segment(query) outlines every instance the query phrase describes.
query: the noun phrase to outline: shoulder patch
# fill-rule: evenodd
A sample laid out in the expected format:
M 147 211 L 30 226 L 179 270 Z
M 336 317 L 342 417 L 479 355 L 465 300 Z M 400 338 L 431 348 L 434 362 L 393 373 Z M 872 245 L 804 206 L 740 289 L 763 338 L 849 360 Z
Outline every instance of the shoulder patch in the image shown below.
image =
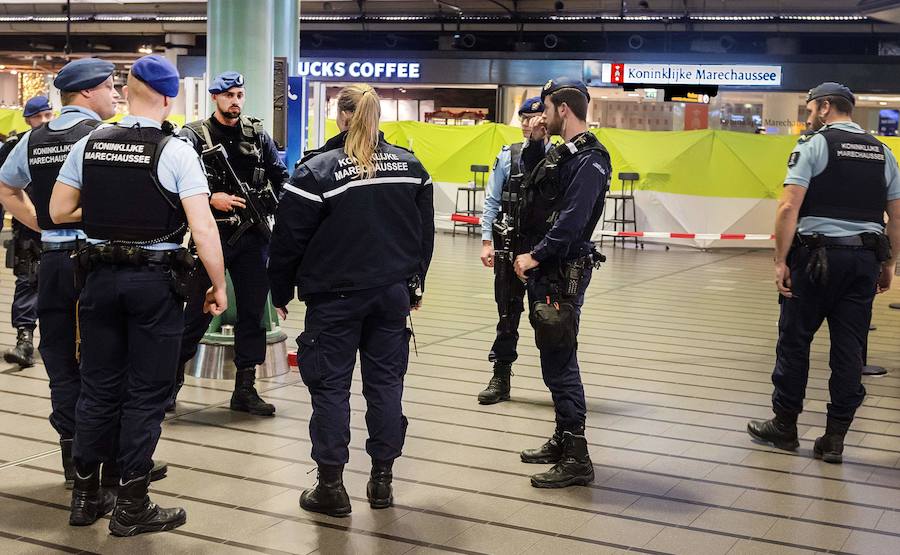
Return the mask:
M 810 133 L 812 134 L 807 134 L 801 135 L 798 139 L 798 144 L 802 144 L 807 142 L 811 140 L 816 134 L 817 133 Z
M 795 151 L 790 154 L 788 161 L 788 167 L 791 168 L 795 166 L 798 162 L 801 156 L 800 152 Z

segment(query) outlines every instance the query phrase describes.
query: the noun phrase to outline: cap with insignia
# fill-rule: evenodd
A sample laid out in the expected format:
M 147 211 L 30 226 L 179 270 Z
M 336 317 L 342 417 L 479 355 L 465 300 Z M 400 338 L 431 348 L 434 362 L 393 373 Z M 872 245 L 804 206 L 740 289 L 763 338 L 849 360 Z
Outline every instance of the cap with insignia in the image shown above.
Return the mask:
M 158 55 L 148 55 L 137 60 L 133 65 L 131 69 L 132 75 L 147 85 L 152 89 L 162 95 L 170 98 L 174 98 L 178 96 L 179 88 L 179 75 L 177 70 L 174 65 L 165 58 Z
M 113 63 L 96 58 L 83 58 L 69 62 L 61 69 L 54 80 L 54 86 L 61 91 L 70 92 L 92 89 L 105 81 L 113 74 L 115 67 Z
M 545 101 L 546 97 L 559 91 L 565 89 L 573 89 L 582 93 L 589 102 L 590 100 L 590 94 L 585 83 L 579 80 L 566 77 L 559 77 L 554 79 L 549 80 L 544 86 L 541 93 L 540 100 Z
M 211 94 L 219 94 L 235 87 L 244 87 L 244 79 L 243 75 L 235 71 L 228 71 L 223 73 L 222 73 L 215 78 L 208 89 Z
M 42 112 L 52 110 L 52 108 L 47 97 L 43 96 L 35 96 L 27 101 L 23 110 L 23 117 L 27 118 Z
M 825 82 L 810 90 L 807 98 L 807 102 L 820 98 L 831 96 L 838 96 L 847 99 L 851 104 L 855 105 L 855 97 L 849 88 L 842 84 L 834 82 Z
M 534 115 L 543 113 L 544 109 L 544 105 L 540 97 L 532 97 L 525 100 L 519 108 L 517 112 L 519 116 L 526 115 Z

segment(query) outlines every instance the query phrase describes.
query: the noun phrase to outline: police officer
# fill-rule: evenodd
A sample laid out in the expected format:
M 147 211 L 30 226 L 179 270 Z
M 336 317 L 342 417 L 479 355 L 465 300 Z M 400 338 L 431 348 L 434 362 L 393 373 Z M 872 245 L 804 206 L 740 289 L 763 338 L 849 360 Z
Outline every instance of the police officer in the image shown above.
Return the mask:
M 73 145 L 53 191 L 49 212 L 54 222 L 82 222 L 92 244 L 78 252 L 79 271 L 86 275 L 79 311 L 82 345 L 82 391 L 79 399 L 74 450 L 76 473 L 69 524 L 89 525 L 116 505 L 108 528 L 113 535 L 122 536 L 172 529 L 186 522 L 184 509 L 161 509 L 147 495 L 153 463 L 151 457 L 160 436 L 160 427 L 174 382 L 183 322 L 183 291 L 179 288 L 194 259 L 180 246 L 189 224 L 198 254 L 214 284 L 204 296 L 204 309 L 216 314 L 226 307 L 224 268 L 216 226 L 208 205 L 208 185 L 197 155 L 189 145 L 163 130 L 162 123 L 171 111 L 180 84 L 177 70 L 165 59 L 156 55 L 141 58 L 132 65 L 125 90 L 130 115 L 114 125 L 103 126 Z M 116 457 L 121 473 L 117 496 L 100 487 L 99 464 Z M 121 412 L 121 428 L 115 422 Z M 118 447 L 112 439 L 118 434 Z
M 798 446 L 797 417 L 802 412 L 809 369 L 810 344 L 823 321 L 827 320 L 831 338 L 831 372 L 825 434 L 814 441 L 814 456 L 830 463 L 842 463 L 843 440 L 866 393 L 861 381 L 864 347 L 869 328 L 874 295 L 890 289 L 900 242 L 900 178 L 895 157 L 889 149 L 851 120 L 856 98 L 846 86 L 828 82 L 811 89 L 807 98 L 808 124 L 813 133 L 801 137 L 790 156 L 784 189 L 776 215 L 775 279 L 781 310 L 775 365 L 772 378 L 775 387 L 772 399 L 774 419 L 749 422 L 747 431 L 755 440 L 770 443 L 779 449 L 796 450 Z M 890 217 L 885 228 L 884 211 Z
M 219 221 L 225 259 L 234 287 L 237 316 L 235 328 L 235 365 L 237 369 L 235 387 L 230 404 L 230 409 L 268 417 L 275 413 L 275 407 L 261 399 L 254 386 L 257 366 L 265 361 L 266 347 L 266 331 L 261 321 L 269 292 L 265 272 L 268 253 L 268 240 L 258 228 L 247 230 L 232 246 L 226 243 L 235 231 L 235 225 L 226 222 L 236 208 L 244 208 L 246 200 L 229 191 L 217 190 L 218 184 L 214 183 L 210 203 L 215 216 Z M 216 77 L 208 89 L 216 108 L 210 119 L 189 123 L 180 134 L 191 141 L 198 153 L 215 145 L 222 144 L 237 177 L 256 190 L 270 184 L 277 194 L 288 177 L 286 168 L 279 158 L 274 141 L 262 127 L 260 120 L 241 114 L 245 98 L 244 77 L 239 73 L 230 70 Z M 200 271 L 185 313 L 186 324 L 182 344 L 176 388 L 168 410 L 174 410 L 175 399 L 184 379 L 184 365 L 195 356 L 199 343 L 209 326 L 211 316 L 202 312 L 202 293 L 210 285 L 207 277 Z
M 497 325 L 495 340 L 487 359 L 494 364 L 493 375 L 486 388 L 477 395 L 480 404 L 494 404 L 510 399 L 511 365 L 517 358 L 516 348 L 519 336 L 518 329 L 520 315 L 524 309 L 523 300 L 525 293 L 524 284 L 510 272 L 502 272 L 500 264 L 509 264 L 510 269 L 512 261 L 495 261 L 495 247 L 502 249 L 503 238 L 498 236 L 495 244 L 494 222 L 502 222 L 504 226 L 514 227 L 514 222 L 506 221 L 511 218 L 510 205 L 516 201 L 518 190 L 524 175 L 521 165 L 521 155 L 524 142 L 504 146 L 495 161 L 493 169 L 489 177 L 482 221 L 482 249 L 480 258 L 485 267 L 495 267 L 495 280 L 494 289 L 500 318 Z M 531 117 L 543 113 L 544 106 L 539 96 L 525 99 L 517 113 L 522 123 L 523 136 L 527 138 L 532 131 L 528 124 Z M 549 136 L 542 141 L 549 147 Z
M 313 409 L 310 425 L 313 458 L 318 466 L 318 485 L 302 493 L 300 504 L 305 510 L 343 517 L 352 511 L 341 473 L 349 459 L 350 421 L 350 388 L 356 356 L 359 350 L 369 436 L 365 446 L 373 462 L 367 493 L 370 506 L 377 509 L 392 506 L 392 461 L 401 455 L 407 424 L 401 405 L 403 378 L 407 368 L 410 336 L 405 323 L 411 307 L 417 309 L 432 254 L 434 226 L 432 181 L 418 160 L 410 152 L 387 143 L 379 131 L 380 105 L 376 91 L 367 85 L 351 85 L 338 94 L 338 126 L 342 131 L 332 149 L 311 157 L 296 170 L 278 208 L 268 271 L 273 301 L 283 318 L 296 286 L 300 298 L 306 302 L 305 329 L 298 338 L 298 361 L 302 379 L 310 391 Z
M 556 432 L 541 448 L 522 451 L 521 460 L 527 463 L 556 463 L 549 471 L 531 477 L 532 486 L 542 488 L 557 488 L 591 483 L 594 475 L 585 437 L 586 404 L 576 353 L 578 322 L 593 265 L 603 259 L 594 249 L 590 238 L 602 212 L 611 174 L 610 156 L 603 146 L 587 129 L 586 118 L 590 96 L 584 83 L 563 77 L 549 81 L 544 87 L 541 96 L 545 105 L 544 114 L 532 122 L 532 142 L 523 150 L 522 161 L 530 174 L 523 187 L 520 219 L 526 252 L 515 257 L 515 271 L 526 283 L 530 312 L 530 320 L 534 328 L 544 381 L 552 395 L 556 419 Z M 548 135 L 560 135 L 566 143 L 552 148 L 545 156 L 541 140 Z
M 6 351 L 3 356 L 6 362 L 16 364 L 21 368 L 33 367 L 34 361 L 33 333 L 37 323 L 37 266 L 40 256 L 40 233 L 32 230 L 15 219 L 12 219 L 12 240 L 9 245 L 12 250 L 12 256 L 7 252 L 7 267 L 12 268 L 16 277 L 14 295 L 11 310 L 12 325 L 17 331 L 17 342 L 15 347 Z M 52 119 L 53 115 L 49 100 L 44 96 L 37 96 L 28 100 L 24 106 L 23 117 L 32 130 L 40 127 Z M 19 139 L 17 135 L 5 143 L 0 149 L 0 165 L 1 167 Z M 0 219 L 3 212 L 0 208 Z
M 41 233 L 42 251 L 39 269 L 37 310 L 41 338 L 39 350 L 49 378 L 52 410 L 49 420 L 59 435 L 65 476 L 68 484 L 75 478 L 71 452 L 75 428 L 75 407 L 81 386 L 76 351 L 76 304 L 78 297 L 71 254 L 84 243 L 85 235 L 76 223 L 55 224 L 49 216 L 50 195 L 57 176 L 71 146 L 95 128 L 101 120 L 114 116 L 118 97 L 113 84 L 114 64 L 95 58 L 85 58 L 70 62 L 61 69 L 53 83 L 60 90 L 63 106 L 59 117 L 36 129 L 26 132 L 13 150 L 0 171 L 0 200 L 16 219 L 26 226 Z M 29 187 L 30 198 L 23 191 Z

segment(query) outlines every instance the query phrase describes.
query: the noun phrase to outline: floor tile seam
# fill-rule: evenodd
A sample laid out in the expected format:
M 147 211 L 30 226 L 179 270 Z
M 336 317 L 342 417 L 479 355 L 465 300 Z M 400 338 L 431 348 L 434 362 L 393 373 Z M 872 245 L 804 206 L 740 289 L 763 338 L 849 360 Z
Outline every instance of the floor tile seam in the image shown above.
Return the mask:
M 585 395 L 590 400 L 615 402 L 616 403 L 627 403 L 654 408 L 680 410 L 702 414 L 709 414 L 743 419 L 754 418 L 752 416 L 687 408 L 670 405 L 662 405 L 629 400 L 616 399 L 591 395 Z M 404 384 L 404 389 L 409 389 L 460 396 L 470 397 L 471 394 L 423 387 Z M 896 421 L 857 416 L 855 420 L 892 424 L 896 423 Z M 516 400 L 515 403 L 543 406 L 553 406 L 547 404 L 524 400 Z M 804 409 L 803 414 L 821 416 L 828 416 L 825 412 Z M 626 416 L 616 413 L 588 409 L 587 413 L 602 414 L 607 414 L 615 416 Z M 767 405 L 756 405 L 740 403 L 729 403 L 736 405 L 754 407 L 771 408 Z M 886 434 L 890 437 L 899 437 L 892 434 Z M 880 432 L 863 432 L 877 434 Z M 453 378 L 442 378 L 453 381 Z M 518 415 L 503 415 L 507 416 L 516 416 Z M 526 418 L 522 416 L 517 417 Z
M 672 437 L 631 430 L 618 430 L 611 427 L 587 426 L 590 430 L 611 431 L 645 437 L 665 439 L 712 446 L 741 449 L 751 453 L 779 453 L 769 449 L 759 449 L 742 446 L 737 447 L 730 444 L 686 439 L 682 437 Z M 684 423 L 662 419 L 641 418 L 613 413 L 603 413 L 644 420 L 650 420 L 659 422 L 732 432 L 740 432 L 744 430 L 736 430 L 728 428 L 707 426 L 690 423 Z M 662 455 L 685 459 L 693 459 L 683 455 L 674 455 L 634 449 L 621 446 L 590 443 L 596 446 L 611 449 L 638 452 L 655 455 Z M 454 410 L 468 411 L 470 409 L 434 403 L 407 400 L 408 403 Z M 892 466 L 848 461 L 844 464 L 869 468 L 895 470 Z M 220 406 L 225 403 L 219 403 L 205 406 L 198 410 L 178 414 L 166 420 L 173 420 Z M 489 415 L 537 421 L 544 420 L 522 415 L 504 415 L 486 411 L 477 411 Z M 294 399 L 270 397 L 270 399 L 308 405 L 308 401 Z M 890 488 L 894 486 L 864 482 L 857 483 L 879 487 Z M 748 468 L 755 468 L 777 472 L 786 472 L 797 475 L 797 473 L 752 466 Z M 16 413 L 22 416 L 44 420 L 42 416 L 20 413 Z M 440 421 L 436 422 L 418 417 L 412 418 L 435 423 L 445 423 Z M 733 466 L 740 463 L 720 462 L 716 464 L 729 464 Z M 304 420 L 282 415 L 280 418 Z M 457 423 L 446 423 L 450 425 L 464 426 Z M 252 430 L 242 430 L 251 433 L 260 433 Z M 867 447 L 861 447 L 853 446 L 862 449 L 874 449 Z M 486 431 L 503 431 L 489 429 Z M 0 412 L 7 412 L 1 408 Z M 819 477 L 814 475 L 808 475 L 812 477 Z M 33 439 L 23 437 L 22 439 Z M 466 426 L 472 428 L 478 427 Z
M 753 538 L 743 534 L 677 524 L 648 518 L 570 506 L 536 502 L 529 499 L 483 492 L 466 488 L 451 488 L 438 484 L 417 480 L 404 480 L 412 483 L 470 493 L 481 494 L 540 505 L 552 506 L 620 519 L 670 528 L 675 528 L 739 539 L 752 539 L 765 543 L 771 543 L 803 549 L 815 549 L 810 546 L 760 538 Z M 418 508 L 396 503 L 396 508 L 478 524 L 489 524 L 508 529 L 517 529 L 550 537 L 558 537 L 557 533 L 526 528 L 493 520 L 454 514 L 434 509 Z M 162 495 L 239 510 L 251 509 L 251 511 L 287 520 L 291 519 L 291 515 L 254 509 L 246 507 L 170 492 L 155 486 L 154 491 Z M 295 491 L 302 489 L 287 483 L 248 477 L 170 463 L 172 467 L 195 471 L 279 487 Z M 755 511 L 740 509 L 734 509 L 721 505 L 709 505 L 699 504 L 703 506 L 745 513 L 760 514 Z M 59 509 L 68 510 L 67 506 L 26 498 L 22 498 Z M 393 539 L 394 541 L 415 542 L 420 546 L 419 540 L 389 536 L 384 539 Z M 778 519 L 805 522 L 802 519 L 762 513 L 766 516 L 772 516 Z M 833 524 L 810 520 L 808 523 L 839 528 L 851 528 Z M 593 543 L 590 538 L 568 535 L 567 539 L 584 542 Z M 858 529 L 861 531 L 890 536 L 894 534 L 868 529 Z M 56 474 L 61 472 L 38 467 L 31 467 L 31 469 Z M 460 550 L 447 546 L 442 547 L 447 550 L 463 553 L 473 553 L 470 551 Z M 370 535 L 385 535 L 376 531 L 360 531 Z M 351 495 L 351 499 L 366 502 L 365 498 Z M 367 471 L 346 470 L 363 475 L 368 475 Z M 21 497 L 1 491 L 0 496 Z M 621 548 L 636 549 L 633 547 L 613 544 L 614 547 Z M 607 489 L 621 493 L 629 493 L 625 490 Z M 338 526 L 332 523 L 318 523 L 327 525 Z M 295 517 L 296 520 L 308 520 L 301 517 Z M 658 553 L 652 550 L 644 551 L 639 552 Z M 347 532 L 351 531 L 349 527 L 343 527 Z M 642 497 L 653 497 L 646 494 Z M 670 500 L 661 496 L 660 499 Z
M 691 387 L 721 391 L 763 395 L 764 393 L 747 389 L 739 389 L 727 387 L 706 386 L 684 382 L 642 377 L 640 378 L 632 377 L 622 374 L 614 374 L 592 371 L 586 371 L 582 368 L 581 375 L 609 378 L 624 378 L 638 381 L 685 387 Z M 466 383 L 483 383 L 475 380 L 465 380 L 457 378 L 448 378 L 426 374 L 413 373 L 407 375 L 416 375 L 422 377 L 449 379 Z M 879 393 L 867 395 L 881 399 L 893 399 L 900 400 L 900 395 L 890 395 Z M 746 380 L 738 378 L 723 378 L 713 377 L 717 379 L 738 381 L 766 385 L 765 381 Z M 702 378 L 702 374 L 677 371 L 671 371 L 672 374 Z M 491 374 L 493 370 L 489 368 L 481 369 L 466 368 L 466 371 L 477 372 L 483 374 Z M 827 388 L 807 385 L 807 390 L 826 392 Z M 583 380 L 583 384 L 598 387 L 610 387 L 604 384 L 587 382 Z M 633 367 L 634 369 L 658 372 L 666 372 L 661 370 L 643 367 Z M 435 364 L 429 364 L 425 365 L 439 368 L 453 368 L 450 366 Z M 541 380 L 540 376 L 523 375 L 523 377 L 534 380 Z M 828 401 L 828 399 L 811 398 L 817 401 Z M 525 364 L 529 368 L 540 368 L 530 364 Z M 640 390 L 649 393 L 659 393 L 651 390 Z M 879 385 L 869 382 L 863 385 Z M 865 405 L 874 408 L 883 408 L 870 405 Z
M 746 491 L 752 490 L 814 500 L 824 500 L 839 504 L 900 513 L 900 508 L 896 508 L 864 504 L 856 502 L 779 490 L 741 485 L 701 478 L 694 478 L 674 475 L 658 472 L 641 470 L 625 467 L 595 463 L 596 467 L 647 474 L 678 480 L 670 489 L 677 487 L 680 482 L 689 481 L 742 489 Z M 206 444 L 197 444 L 189 440 L 165 438 L 170 441 L 201 447 L 206 447 L 291 462 L 299 464 L 316 464 L 310 460 L 256 453 L 237 449 Z M 470 468 L 517 477 L 526 477 L 529 475 L 510 471 L 498 470 L 418 456 L 404 455 L 408 459 L 461 468 Z M 663 500 L 674 500 L 662 494 L 656 494 L 620 489 L 597 484 L 589 486 L 593 489 L 613 491 L 639 497 L 651 497 Z M 679 502 L 701 506 L 721 508 L 726 510 L 757 514 L 779 518 L 786 518 L 777 514 L 678 499 Z M 444 484 L 427 483 L 436 487 L 472 493 L 482 493 L 497 496 L 489 492 L 481 492 Z M 810 523 L 833 526 L 840 526 L 833 523 L 811 520 Z M 426 483 L 420 480 L 407 479 L 398 477 L 399 480 L 417 483 Z M 201 469 L 211 474 L 230 475 L 218 471 Z M 362 447 L 350 446 L 352 451 L 365 451 Z M 367 475 L 367 472 L 348 469 L 348 471 Z M 297 442 L 310 443 L 307 439 L 299 438 Z M 519 501 L 532 502 L 528 499 L 514 498 Z M 887 535 L 895 535 L 891 532 L 881 531 Z M 829 480 L 828 478 L 813 476 L 818 479 Z M 238 474 L 232 477 L 243 479 Z M 866 532 L 872 529 L 860 528 Z M 875 487 L 881 487 L 871 484 L 864 484 Z M 789 472 L 780 472 L 786 474 L 793 474 Z M 791 517 L 796 520 L 800 517 Z
M 580 334 L 588 338 L 579 344 L 579 351 L 591 355 L 602 355 L 621 358 L 634 358 L 640 360 L 669 361 L 665 359 L 652 358 L 648 356 L 639 357 L 628 354 L 634 352 L 656 353 L 681 357 L 694 356 L 698 358 L 732 361 L 748 364 L 761 364 L 770 358 L 774 359 L 777 336 L 771 336 L 771 345 L 761 346 L 755 351 L 735 351 L 699 346 L 690 346 L 689 352 L 646 348 L 647 345 L 667 347 L 678 346 L 678 344 L 649 341 L 641 341 L 637 338 L 622 339 L 585 334 L 585 329 L 580 327 Z M 827 370 L 831 346 L 819 343 L 811 351 L 811 362 L 822 363 L 812 370 Z M 482 336 L 465 338 L 466 343 L 478 343 L 486 346 L 476 351 L 487 353 L 490 349 L 489 345 L 494 342 L 490 333 L 486 333 Z M 889 356 L 898 352 L 894 343 L 882 343 L 884 347 L 879 349 L 875 342 L 869 344 L 870 352 Z M 464 350 L 466 346 L 442 344 L 437 347 Z M 731 369 L 734 365 L 719 365 L 707 364 L 703 366 L 715 368 Z M 724 352 L 723 356 L 711 356 L 697 351 Z M 748 355 L 745 359 L 732 356 L 725 356 L 729 353 Z M 522 326 L 519 331 L 526 332 L 530 330 L 530 326 Z M 588 331 L 603 333 L 603 327 Z M 531 341 L 526 342 L 529 351 L 533 348 Z M 743 370 L 750 372 L 763 372 L 760 370 Z M 590 349 L 580 349 L 584 346 L 592 347 Z M 626 352 L 620 355 L 616 350 Z M 477 349 L 466 349 L 471 352 Z M 529 353 L 531 357 L 537 356 Z M 823 339 L 824 344 L 828 339 Z
M 675 275 L 682 272 L 680 270 L 663 276 L 659 276 L 640 282 L 628 284 L 621 286 L 608 289 L 604 291 L 599 291 L 592 294 L 586 295 L 586 300 L 602 293 L 608 293 L 629 287 L 642 285 L 660 278 Z M 436 342 L 432 345 L 441 343 L 443 341 L 454 339 L 470 333 L 496 328 L 496 322 L 492 322 L 491 324 L 484 326 L 480 326 L 476 329 L 462 334 L 458 334 Z M 718 262 L 718 261 L 698 265 L 689 269 L 694 269 Z M 726 260 L 743 255 L 739 254 L 725 257 L 722 260 Z
M 340 530 L 345 532 L 368 536 L 374 535 L 367 531 L 336 525 L 326 522 L 322 522 L 286 514 L 266 512 L 260 512 L 277 518 Z M 47 502 L 41 500 L 0 491 L 0 496 L 22 502 L 38 505 L 69 512 L 71 507 L 57 503 Z M 189 531 L 178 528 L 167 532 L 183 536 L 190 537 L 216 544 L 225 544 L 233 541 L 225 539 Z M 156 489 L 154 486 L 153 491 L 162 495 L 175 498 L 182 498 L 193 501 L 218 506 L 223 505 L 210 500 L 185 496 Z M 407 538 L 397 537 L 382 534 L 383 538 L 410 544 L 420 547 L 424 547 L 431 544 Z M 261 546 L 249 546 L 253 549 L 263 552 L 271 552 L 288 555 L 297 555 L 293 552 L 287 552 Z M 478 552 L 469 551 L 448 547 L 443 548 L 448 551 L 465 554 L 478 555 L 485 555 Z M 240 506 L 231 506 L 231 508 L 238 510 L 245 508 Z M 111 518 L 107 515 L 100 518 L 106 520 Z M 46 470 L 36 466 L 34 470 Z
M 767 376 L 771 376 L 771 370 L 765 369 L 758 370 L 734 365 L 720 365 L 706 364 L 698 359 L 688 359 L 684 356 L 678 357 L 686 360 L 653 359 L 655 358 L 633 356 L 625 354 L 611 354 L 607 352 L 587 351 L 579 351 L 579 353 L 616 359 L 620 359 L 659 363 L 663 365 L 671 365 L 697 367 Z M 588 364 L 626 368 L 635 368 L 645 370 L 661 372 L 666 371 L 658 367 L 637 365 L 618 361 L 612 362 L 608 360 L 593 360 L 584 362 Z M 831 371 L 824 359 L 821 365 L 811 365 L 812 379 L 827 380 Z M 759 356 L 759 360 L 734 361 L 743 364 L 764 365 L 768 368 L 774 365 L 774 357 L 767 354 Z M 445 358 L 457 358 L 456 354 L 447 354 L 443 352 L 431 352 L 424 346 L 420 355 Z M 879 378 L 882 387 L 900 387 L 899 378 L 889 376 L 884 379 Z M 439 345 L 440 349 L 454 349 L 466 352 L 473 351 L 462 346 L 448 345 Z M 537 359 L 537 355 L 530 352 L 526 354 L 520 354 L 521 359 Z M 478 357 L 464 356 L 463 358 L 483 364 L 486 360 Z M 726 378 L 738 381 L 749 381 L 755 383 L 765 383 L 765 380 L 749 380 L 745 378 Z M 529 361 L 524 365 L 536 368 L 540 366 Z M 680 371 L 679 374 L 696 375 L 703 375 Z M 492 341 L 487 340 L 479 341 L 486 345 Z M 822 353 L 823 359 L 828 353 Z M 483 352 L 487 352 L 490 348 L 486 348 Z
M 747 490 L 755 490 L 789 496 L 817 500 L 821 499 L 839 504 L 895 512 L 900 512 L 900 508 L 888 507 L 813 495 L 809 495 L 767 488 L 743 485 L 697 477 L 675 475 L 662 472 L 598 463 L 594 463 L 595 467 L 612 469 L 617 472 L 626 471 L 657 476 L 664 478 L 737 488 Z M 749 470 L 756 470 L 843 484 L 854 483 L 847 480 L 781 470 L 730 463 L 716 463 L 722 467 L 745 468 Z M 509 475 L 526 477 L 529 475 L 508 471 L 494 470 L 482 467 L 412 455 L 403 455 L 408 459 L 463 468 L 472 468 Z M 482 448 L 517 455 L 518 451 L 504 449 L 496 447 L 487 448 L 465 443 L 408 435 L 412 438 L 473 448 Z M 655 496 L 655 494 L 615 489 L 596 484 L 587 487 L 595 489 L 613 490 L 633 495 L 648 496 Z M 255 432 L 261 435 L 267 435 L 287 439 L 294 439 L 298 442 L 311 443 L 307 438 L 262 432 Z M 885 490 L 894 490 L 900 488 L 864 482 L 856 482 L 855 485 L 862 485 Z M 218 428 L 247 431 L 222 425 L 196 422 L 200 424 Z M 611 449 L 659 455 L 660 454 L 632 449 L 611 447 Z M 349 449 L 356 451 L 364 451 L 364 448 L 350 445 Z M 278 457 L 279 460 L 293 460 L 293 462 L 303 462 L 290 458 Z M 268 454 L 245 453 L 268 458 Z M 188 440 L 178 439 L 182 443 L 189 444 L 193 443 Z M 216 445 L 204 444 L 205 447 L 218 448 Z M 351 429 L 366 431 L 362 428 L 355 426 Z M 664 496 L 659 499 L 670 499 Z M 240 450 L 225 448 L 239 452 Z
M 700 360 L 691 360 L 675 361 L 660 359 L 653 359 L 620 355 L 610 355 L 619 358 L 640 361 L 649 361 L 664 364 L 671 364 L 707 368 L 714 370 L 735 370 L 743 372 L 751 372 L 766 375 L 766 372 L 759 370 L 752 370 L 740 368 L 735 368 L 735 366 L 720 366 L 703 364 Z M 581 360 L 582 365 L 592 364 L 592 365 L 615 366 L 625 368 L 631 367 L 642 370 L 663 371 L 657 368 L 635 365 L 626 365 L 619 363 L 610 364 L 605 361 L 595 361 Z M 817 368 L 811 367 L 811 371 L 821 373 L 821 375 L 809 376 L 814 379 L 827 380 L 831 371 L 824 368 Z M 424 351 L 424 346 L 421 355 L 437 357 L 458 358 L 454 355 Z M 482 359 L 470 357 L 462 357 L 482 364 L 486 361 Z M 525 362 L 524 365 L 533 368 L 539 368 L 539 366 L 530 362 Z M 517 359 L 517 363 L 521 365 L 524 364 Z M 891 385 L 885 385 L 882 387 L 895 387 Z M 431 364 L 435 366 L 444 366 L 439 364 Z M 534 357 L 534 355 L 524 355 L 530 357 Z M 767 375 L 772 375 L 770 370 Z M 772 364 L 774 368 L 774 361 Z
M 750 470 L 758 470 L 788 475 L 818 479 L 829 482 L 860 485 L 900 490 L 900 486 L 894 486 L 844 478 L 836 478 L 801 472 L 745 464 L 741 462 L 714 461 L 698 457 L 639 449 L 611 444 L 606 444 L 590 441 L 589 445 L 615 451 L 623 451 L 658 456 L 664 456 L 681 460 L 697 462 L 715 462 L 715 464 Z M 418 417 L 407 417 L 412 421 L 419 421 L 454 426 L 462 428 L 544 439 L 545 436 L 456 423 Z M 748 451 L 748 455 L 760 453 L 791 456 L 780 452 L 767 449 L 753 449 L 742 446 L 738 447 L 728 444 L 706 441 L 689 440 L 667 437 L 662 439 L 688 442 L 697 445 L 709 445 L 719 447 L 729 447 Z M 519 453 L 516 451 L 499 448 L 411 434 L 406 437 L 467 447 L 491 449 L 511 453 Z M 661 436 L 649 433 L 629 431 L 625 433 L 641 437 L 658 438 Z M 691 477 L 672 475 L 650 471 L 644 472 L 682 479 L 688 479 Z M 298 417 L 280 416 L 294 421 L 308 423 L 309 419 Z M 289 436 L 277 435 L 277 438 L 305 440 L 301 436 Z M 188 419 L 187 421 L 204 425 L 216 426 L 205 421 Z M 358 426 L 351 426 L 351 430 L 367 432 L 366 428 Z M 262 433 L 254 430 L 237 429 L 249 433 Z M 610 428 L 591 427 L 591 429 L 607 430 Z M 893 467 L 879 467 L 884 469 L 897 470 Z M 613 468 L 620 468 L 609 465 L 598 465 Z

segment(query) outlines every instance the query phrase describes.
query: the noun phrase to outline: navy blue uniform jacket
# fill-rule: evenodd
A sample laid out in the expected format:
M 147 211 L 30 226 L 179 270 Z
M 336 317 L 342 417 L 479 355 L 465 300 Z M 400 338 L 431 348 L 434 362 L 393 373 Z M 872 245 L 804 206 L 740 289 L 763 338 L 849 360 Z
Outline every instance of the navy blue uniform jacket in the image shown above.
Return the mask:
M 295 170 L 278 207 L 271 245 L 268 272 L 274 306 L 283 307 L 293 298 L 295 286 L 301 299 L 319 293 L 360 290 L 392 284 L 419 275 L 424 280 L 432 256 L 434 235 L 433 185 L 430 177 L 415 156 L 407 150 L 388 144 L 381 135 L 375 156 L 376 176 L 368 179 L 358 179 L 356 168 L 343 150 L 345 133 L 328 143 L 329 148 L 309 157 Z

